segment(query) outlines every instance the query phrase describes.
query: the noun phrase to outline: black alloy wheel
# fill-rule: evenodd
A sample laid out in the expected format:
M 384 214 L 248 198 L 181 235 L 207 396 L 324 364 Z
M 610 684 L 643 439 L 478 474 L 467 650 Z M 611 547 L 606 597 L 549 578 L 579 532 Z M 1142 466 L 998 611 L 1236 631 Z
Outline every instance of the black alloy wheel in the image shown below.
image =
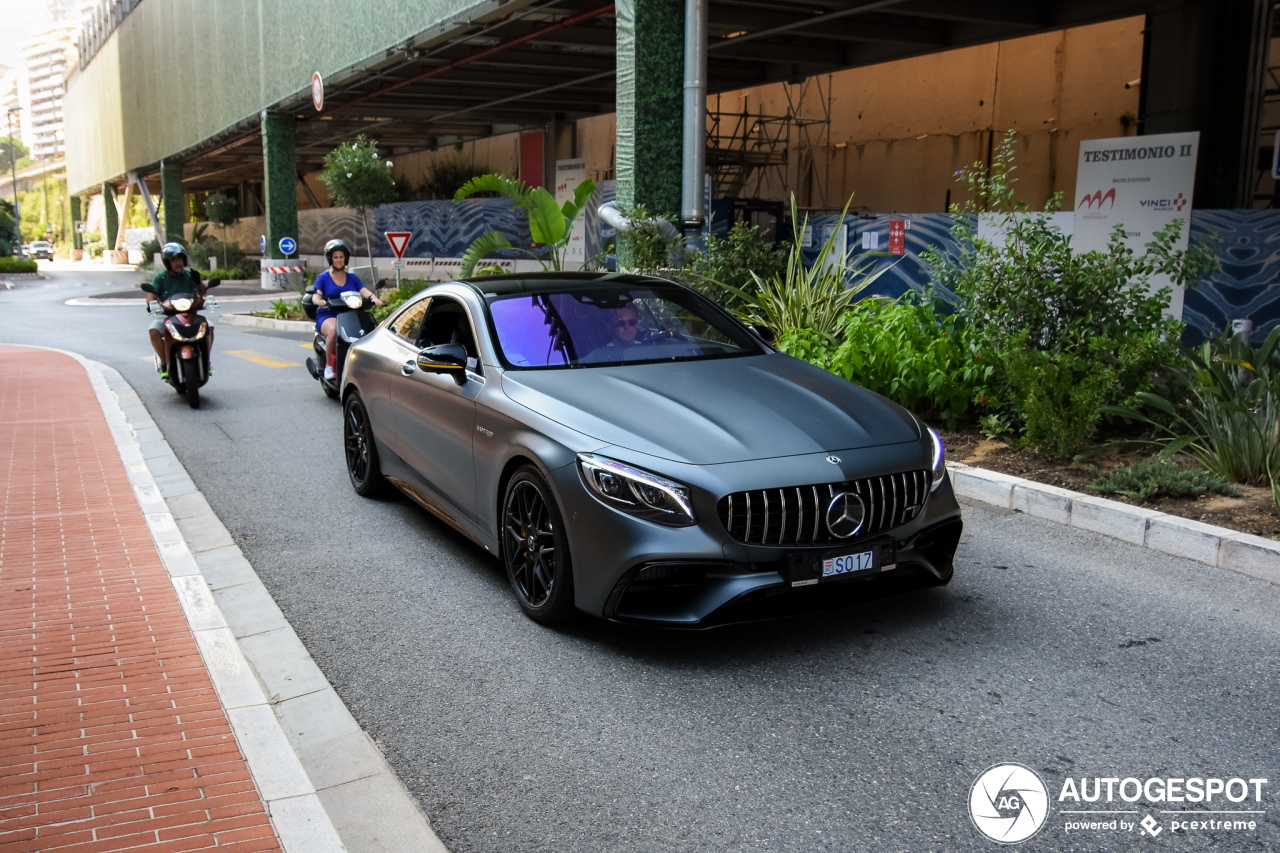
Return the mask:
M 542 624 L 552 624 L 563 621 L 574 612 L 572 569 L 561 514 L 541 473 L 531 466 L 524 466 L 513 475 L 507 486 L 502 513 L 502 556 L 513 590 L 521 607 L 530 618 Z
M 359 395 L 352 393 L 344 407 L 344 446 L 347 469 L 353 487 L 357 494 L 366 497 L 371 497 L 381 492 L 386 483 L 381 473 L 371 426 L 367 412 Z

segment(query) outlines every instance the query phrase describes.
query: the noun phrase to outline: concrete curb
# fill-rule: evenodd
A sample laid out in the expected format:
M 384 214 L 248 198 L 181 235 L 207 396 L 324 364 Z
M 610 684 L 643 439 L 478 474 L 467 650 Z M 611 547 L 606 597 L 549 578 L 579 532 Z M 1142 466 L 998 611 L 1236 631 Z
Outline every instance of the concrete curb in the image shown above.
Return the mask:
M 282 331 L 298 331 L 302 332 L 315 330 L 315 322 L 282 320 L 271 318 L 259 317 L 243 313 L 227 313 L 219 316 L 219 323 L 225 325 Z
M 193 483 L 133 389 L 115 369 L 63 350 L 54 350 L 76 358 L 87 370 L 139 503 L 221 701 L 285 853 L 447 853 L 417 803 L 325 678 L 232 538 Z
M 141 307 L 146 300 L 142 297 L 112 297 L 108 298 L 87 296 L 89 297 L 76 297 L 66 300 L 63 304 L 76 307 L 95 306 L 126 306 Z M 273 292 L 264 292 L 264 296 L 248 295 L 217 296 L 217 303 L 263 302 L 269 301 Z M 216 306 L 208 310 L 216 310 Z
M 957 495 L 1081 529 L 1113 537 L 1137 545 L 1253 577 L 1274 584 L 1280 584 L 1280 542 L 1114 501 L 1087 495 L 980 468 L 949 462 L 950 475 Z

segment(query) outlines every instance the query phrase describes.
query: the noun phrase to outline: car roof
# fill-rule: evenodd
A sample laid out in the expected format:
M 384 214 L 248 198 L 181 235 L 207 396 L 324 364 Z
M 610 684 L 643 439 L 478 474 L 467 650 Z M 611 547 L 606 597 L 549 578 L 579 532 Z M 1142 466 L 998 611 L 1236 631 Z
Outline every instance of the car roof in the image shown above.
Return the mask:
M 595 272 L 546 272 L 542 273 L 521 273 L 474 277 L 459 281 L 485 297 L 506 295 L 518 293 L 534 293 L 592 288 L 602 285 L 633 286 L 637 285 L 679 287 L 677 283 L 651 276 L 627 273 Z

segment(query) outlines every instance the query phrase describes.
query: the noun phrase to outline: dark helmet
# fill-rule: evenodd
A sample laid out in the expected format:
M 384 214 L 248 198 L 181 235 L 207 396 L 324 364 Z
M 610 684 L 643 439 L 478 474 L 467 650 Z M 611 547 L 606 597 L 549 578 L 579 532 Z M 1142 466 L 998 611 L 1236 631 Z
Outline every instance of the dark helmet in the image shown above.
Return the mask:
M 165 243 L 161 250 L 162 260 L 166 270 L 173 271 L 170 263 L 173 258 L 181 257 L 184 263 L 184 267 L 189 267 L 190 263 L 184 248 L 177 242 Z
M 343 250 L 345 259 L 345 266 L 349 266 L 351 261 L 352 253 L 350 249 L 345 242 L 340 239 L 332 239 L 325 244 L 324 251 L 326 262 L 329 266 L 332 266 L 332 255 L 335 250 Z

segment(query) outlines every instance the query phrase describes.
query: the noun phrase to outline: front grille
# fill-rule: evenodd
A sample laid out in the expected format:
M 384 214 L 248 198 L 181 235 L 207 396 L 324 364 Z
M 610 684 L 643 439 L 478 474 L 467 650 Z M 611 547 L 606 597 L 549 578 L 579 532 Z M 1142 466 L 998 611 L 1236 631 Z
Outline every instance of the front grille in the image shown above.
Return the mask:
M 720 520 L 732 538 L 744 544 L 775 545 L 815 545 L 841 541 L 830 535 L 825 523 L 825 512 L 833 497 L 842 491 L 857 494 L 862 501 L 866 512 L 864 524 L 856 538 L 878 535 L 913 519 L 920 510 L 928 494 L 929 476 L 927 471 L 920 470 L 863 479 L 849 482 L 767 489 L 733 493 L 721 499 L 718 505 Z

